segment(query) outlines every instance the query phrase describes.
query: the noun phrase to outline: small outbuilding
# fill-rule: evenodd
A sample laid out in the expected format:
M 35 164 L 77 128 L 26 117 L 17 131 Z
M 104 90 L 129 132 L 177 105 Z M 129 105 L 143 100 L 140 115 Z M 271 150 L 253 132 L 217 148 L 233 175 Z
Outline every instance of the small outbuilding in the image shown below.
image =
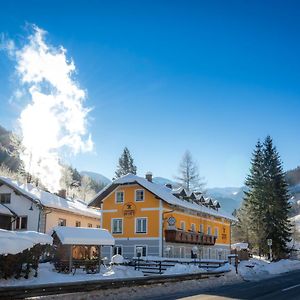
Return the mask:
M 96 273 L 100 271 L 100 266 L 102 262 L 101 255 L 101 246 L 114 246 L 115 240 L 108 230 L 104 229 L 96 228 L 68 227 L 60 226 L 54 228 L 52 233 L 54 248 L 54 260 L 55 268 L 60 272 L 70 273 L 72 270 L 74 274 L 77 268 L 83 268 L 88 273 Z
M 231 251 L 232 254 L 237 254 L 240 261 L 245 260 L 249 260 L 250 254 L 249 250 L 248 243 L 240 242 L 238 243 L 232 244 L 231 247 L 232 250 Z

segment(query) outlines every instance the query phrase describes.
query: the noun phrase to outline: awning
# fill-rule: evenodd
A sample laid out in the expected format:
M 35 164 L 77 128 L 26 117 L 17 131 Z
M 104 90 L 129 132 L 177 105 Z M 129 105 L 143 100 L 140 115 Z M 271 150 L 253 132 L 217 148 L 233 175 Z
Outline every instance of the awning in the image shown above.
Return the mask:
M 13 214 L 8 208 L 1 204 L 0 205 L 0 214 L 9 216 L 13 216 Z
M 106 245 L 111 246 L 115 244 L 115 240 L 109 231 L 105 229 L 96 228 L 92 228 L 72 227 L 58 226 L 53 229 L 59 239 L 63 245 Z

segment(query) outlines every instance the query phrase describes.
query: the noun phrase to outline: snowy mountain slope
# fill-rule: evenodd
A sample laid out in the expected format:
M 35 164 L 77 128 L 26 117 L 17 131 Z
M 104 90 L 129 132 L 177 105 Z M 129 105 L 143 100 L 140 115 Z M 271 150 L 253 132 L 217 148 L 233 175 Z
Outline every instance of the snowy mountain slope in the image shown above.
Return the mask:
M 107 184 L 111 183 L 111 180 L 105 176 L 99 173 L 97 173 L 89 171 L 81 171 L 80 173 L 81 175 L 85 175 L 91 178 L 97 182 L 100 183 L 107 185 Z

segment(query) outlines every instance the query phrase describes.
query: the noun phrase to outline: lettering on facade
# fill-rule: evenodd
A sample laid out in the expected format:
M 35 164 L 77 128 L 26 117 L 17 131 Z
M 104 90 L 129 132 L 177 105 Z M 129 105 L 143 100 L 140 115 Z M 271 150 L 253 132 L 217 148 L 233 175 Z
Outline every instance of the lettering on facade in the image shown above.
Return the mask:
M 124 203 L 123 209 L 123 213 L 124 217 L 129 218 L 134 217 L 136 209 L 136 207 L 134 203 L 130 202 L 125 204 Z

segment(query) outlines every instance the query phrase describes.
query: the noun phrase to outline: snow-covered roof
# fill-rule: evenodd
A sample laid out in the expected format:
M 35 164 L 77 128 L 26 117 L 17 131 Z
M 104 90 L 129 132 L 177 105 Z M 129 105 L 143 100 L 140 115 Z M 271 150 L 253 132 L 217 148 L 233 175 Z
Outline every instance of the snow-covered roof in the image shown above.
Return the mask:
M 6 207 L 0 203 L 0 214 L 4 215 L 13 216 L 13 213 Z
M 218 211 L 209 208 L 204 206 L 204 205 L 182 200 L 173 195 L 173 191 L 166 187 L 162 185 L 151 182 L 144 178 L 132 174 L 128 174 L 114 181 L 99 192 L 90 203 L 89 205 L 94 206 L 92 205 L 96 204 L 97 199 L 103 200 L 116 186 L 124 184 L 132 183 L 132 184 L 136 183 L 142 186 L 169 204 L 200 212 L 219 217 L 222 217 L 231 220 L 236 221 L 235 217 L 219 209 Z
M 36 187 L 31 184 L 25 183 L 21 183 L 13 180 L 9 178 L 0 176 L 0 181 L 10 187 L 24 196 L 29 199 L 42 205 L 50 208 L 54 208 L 71 212 L 75 214 L 82 215 L 95 218 L 100 218 L 100 211 L 88 207 L 87 204 L 80 200 L 76 199 L 63 198 L 49 192 L 47 192 Z
M 32 247 L 37 244 L 50 244 L 51 246 L 53 240 L 52 237 L 46 234 L 40 233 L 33 231 L 11 231 L 0 229 L 0 254 L 16 254 L 21 252 Z
M 104 229 L 96 228 L 70 227 L 60 226 L 56 226 L 53 230 L 57 235 L 62 244 L 67 245 L 106 245 L 110 246 L 115 244 L 115 240 L 108 230 Z
M 248 248 L 248 243 L 240 242 L 238 243 L 232 244 L 231 247 L 232 249 L 243 250 L 247 250 Z

